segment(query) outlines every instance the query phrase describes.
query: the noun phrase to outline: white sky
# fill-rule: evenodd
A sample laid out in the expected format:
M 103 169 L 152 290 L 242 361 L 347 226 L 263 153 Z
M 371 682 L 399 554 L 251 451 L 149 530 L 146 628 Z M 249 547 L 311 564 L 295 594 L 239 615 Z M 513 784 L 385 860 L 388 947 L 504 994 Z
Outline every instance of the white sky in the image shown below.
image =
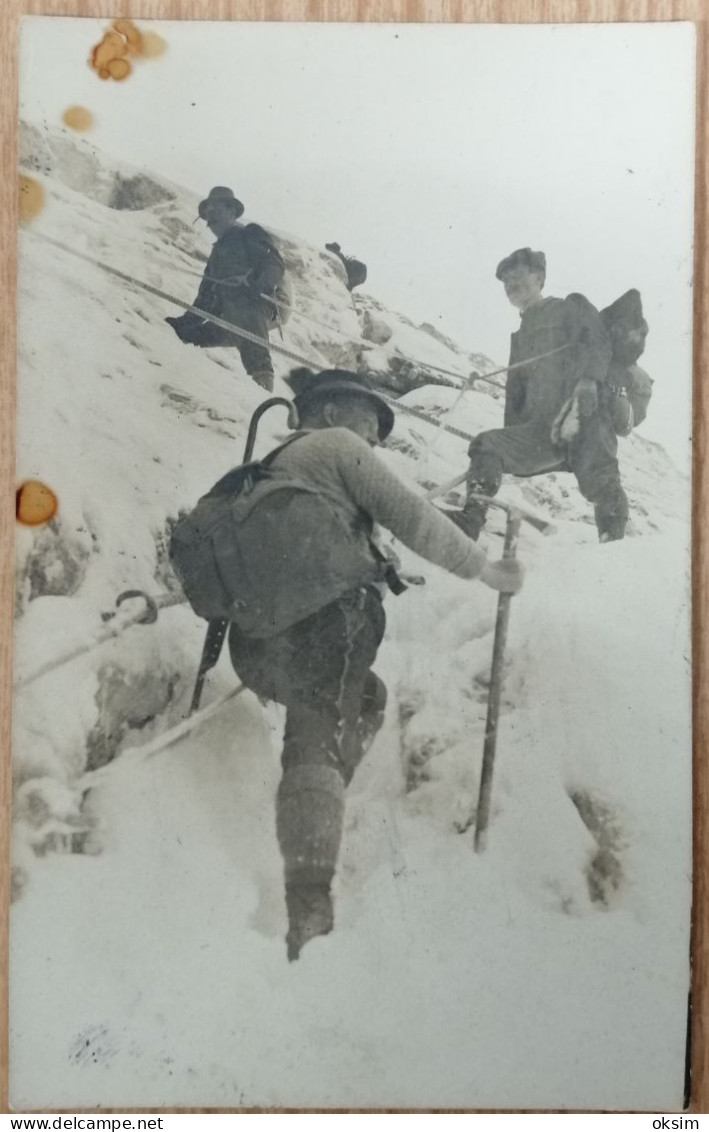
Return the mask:
M 333 240 L 369 264 L 367 290 L 417 321 L 429 320 L 460 342 L 504 364 L 517 319 L 493 274 L 498 260 L 518 246 L 542 248 L 548 257 L 547 294 L 582 291 L 600 308 L 632 286 L 641 290 L 651 333 L 642 364 L 655 379 L 655 396 L 643 434 L 661 441 L 679 464 L 686 467 L 690 426 L 692 225 L 694 138 L 694 30 L 691 24 L 532 26 L 140 22 L 163 35 L 169 48 L 160 59 L 141 62 L 125 83 L 101 82 L 86 64 L 89 52 L 109 24 L 95 19 L 24 17 L 22 34 L 20 113 L 30 120 L 59 124 L 65 107 L 76 102 L 93 110 L 97 124 L 87 137 L 101 149 L 205 194 L 214 183 L 230 185 L 247 206 L 246 216 L 318 244 Z

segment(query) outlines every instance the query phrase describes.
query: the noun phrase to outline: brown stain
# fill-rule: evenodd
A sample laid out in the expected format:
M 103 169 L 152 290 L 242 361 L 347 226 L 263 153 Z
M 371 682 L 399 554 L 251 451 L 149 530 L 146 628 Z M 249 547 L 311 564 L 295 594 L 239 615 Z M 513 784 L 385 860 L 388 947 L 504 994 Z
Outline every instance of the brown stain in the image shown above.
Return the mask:
M 142 34 L 132 21 L 128 19 L 118 19 L 113 22 L 112 27 L 117 33 L 124 37 L 127 47 L 129 53 L 139 55 L 143 53 L 142 48 Z
M 62 120 L 67 127 L 80 132 L 88 130 L 93 126 L 94 120 L 91 111 L 85 107 L 78 105 L 72 105 L 65 110 L 62 116 Z
M 101 40 L 92 50 L 89 59 L 89 64 L 102 80 L 113 79 L 120 82 L 125 79 L 132 73 L 132 64 L 127 56 L 150 58 L 156 58 L 163 54 L 167 46 L 165 41 L 154 32 L 141 32 L 131 20 L 123 18 L 114 21 Z
M 37 180 L 25 175 L 19 175 L 19 216 L 22 221 L 28 221 L 35 217 L 44 207 L 45 197 L 43 186 Z
M 119 69 L 121 78 L 125 78 L 130 71 L 130 64 L 124 58 L 128 50 L 127 40 L 118 32 L 112 29 L 105 33 L 101 41 L 93 49 L 90 56 L 89 62 L 100 78 L 105 80 L 112 77 L 111 65 L 123 59 L 125 67 Z
M 58 506 L 58 499 L 54 492 L 46 484 L 36 480 L 29 480 L 20 485 L 16 492 L 16 517 L 18 522 L 30 526 L 38 526 L 51 520 L 57 512 Z
M 167 47 L 166 41 L 156 33 L 148 31 L 142 34 L 142 55 L 146 58 L 156 58 L 162 55 L 165 51 Z

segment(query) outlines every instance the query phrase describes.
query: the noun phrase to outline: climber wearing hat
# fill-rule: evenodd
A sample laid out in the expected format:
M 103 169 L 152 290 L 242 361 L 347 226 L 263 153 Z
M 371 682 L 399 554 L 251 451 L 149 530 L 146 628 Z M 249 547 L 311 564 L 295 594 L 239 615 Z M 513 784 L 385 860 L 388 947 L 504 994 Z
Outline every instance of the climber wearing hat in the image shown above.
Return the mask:
M 215 186 L 198 206 L 199 217 L 204 220 L 216 238 L 193 306 L 226 321 L 266 342 L 273 317 L 272 305 L 268 300 L 283 277 L 285 269 L 282 257 L 266 231 L 257 224 L 242 225 L 237 222 L 244 212 L 244 206 L 229 187 Z M 268 347 L 231 333 L 191 312 L 186 312 L 182 316 L 166 319 L 183 342 L 203 347 L 218 346 L 235 346 L 239 351 L 244 369 L 254 381 L 268 391 L 273 389 L 274 372 Z
M 276 802 L 276 828 L 284 864 L 288 924 L 288 956 L 294 960 L 311 937 L 328 933 L 333 927 L 332 883 L 341 841 L 346 787 L 383 721 L 387 689 L 372 669 L 385 628 L 383 594 L 388 587 L 398 593 L 405 588 L 372 538 L 375 524 L 384 527 L 410 549 L 459 577 L 479 580 L 493 589 L 514 592 L 521 586 L 521 568 L 515 560 L 493 562 L 428 501 L 405 485 L 372 451 L 390 435 L 395 422 L 391 406 L 373 390 L 364 376 L 350 371 L 298 369 L 289 376 L 300 428 L 268 458 L 271 475 L 326 500 L 332 519 L 326 534 L 316 522 L 309 527 L 301 511 L 297 528 L 290 530 L 287 510 L 278 514 L 279 553 L 291 542 L 306 546 L 317 571 L 304 580 L 294 565 L 289 587 L 294 610 L 305 602 L 314 611 L 273 636 L 266 624 L 251 636 L 232 625 L 229 640 L 232 663 L 241 681 L 263 699 L 276 701 L 287 706 L 282 755 L 283 774 Z M 264 539 L 260 544 L 265 564 L 273 550 Z M 313 576 L 316 582 L 316 601 L 312 601 Z

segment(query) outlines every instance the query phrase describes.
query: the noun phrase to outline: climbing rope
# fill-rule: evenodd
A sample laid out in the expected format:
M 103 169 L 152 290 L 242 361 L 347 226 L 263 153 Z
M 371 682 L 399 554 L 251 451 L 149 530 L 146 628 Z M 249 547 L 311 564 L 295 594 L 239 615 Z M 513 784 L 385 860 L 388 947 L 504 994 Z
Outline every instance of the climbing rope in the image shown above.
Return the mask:
M 299 354 L 260 336 L 236 326 L 226 320 L 195 307 L 172 295 L 154 286 L 125 273 L 42 233 L 29 229 L 30 234 L 85 262 L 102 270 L 128 284 L 173 304 L 235 335 L 253 343 L 275 351 L 302 365 L 318 368 L 319 364 Z
M 141 590 L 127 590 L 116 599 L 116 610 L 102 615 L 102 619 L 106 624 L 95 632 L 89 639 L 41 665 L 33 671 L 14 682 L 14 690 L 19 691 L 30 685 L 42 676 L 97 648 L 107 641 L 117 637 L 130 627 L 140 624 L 153 624 L 158 618 L 158 610 L 186 602 L 186 598 L 180 593 L 166 593 L 154 599 Z M 137 609 L 120 612 L 120 608 L 126 600 L 142 598 L 145 604 Z
M 274 296 L 261 292 L 259 297 L 284 314 L 296 316 L 340 336 L 343 341 L 356 345 L 362 346 L 362 338 L 354 339 L 332 324 L 320 320 L 296 307 L 279 302 Z M 193 278 L 214 283 L 231 288 L 239 288 L 244 286 L 244 278 L 234 280 L 201 275 L 186 268 L 177 267 L 183 274 Z
M 242 338 L 275 351 L 302 365 L 317 369 L 321 367 L 321 362 L 306 357 L 248 331 L 242 329 L 225 320 L 193 306 L 174 296 L 150 284 L 146 283 L 42 233 L 28 229 L 30 234 L 87 263 L 102 270 L 126 283 L 182 308 Z M 414 416 L 463 439 L 472 440 L 473 435 L 441 423 L 423 412 L 403 404 L 397 399 L 383 393 L 380 388 L 376 390 L 380 395 L 396 407 L 397 411 Z

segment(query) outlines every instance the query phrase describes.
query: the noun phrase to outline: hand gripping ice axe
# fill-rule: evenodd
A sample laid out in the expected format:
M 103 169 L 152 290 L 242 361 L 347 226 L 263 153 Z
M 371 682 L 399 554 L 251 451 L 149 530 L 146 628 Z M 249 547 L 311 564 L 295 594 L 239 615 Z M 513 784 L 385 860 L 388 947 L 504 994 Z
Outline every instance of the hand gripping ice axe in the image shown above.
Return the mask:
M 486 846 L 502 687 L 504 658 L 512 593 L 499 593 L 495 627 L 482 765 L 477 805 L 469 819 L 458 826 L 459 832 L 464 832 L 475 822 L 474 846 L 477 853 L 482 852 Z M 508 560 L 516 558 L 517 543 L 521 524 L 524 520 L 544 534 L 554 533 L 554 525 L 535 513 L 478 493 L 470 493 L 469 497 L 502 509 L 506 512 L 506 528 L 503 558 Z M 443 494 L 465 478 L 465 475 L 428 493 L 430 497 Z

